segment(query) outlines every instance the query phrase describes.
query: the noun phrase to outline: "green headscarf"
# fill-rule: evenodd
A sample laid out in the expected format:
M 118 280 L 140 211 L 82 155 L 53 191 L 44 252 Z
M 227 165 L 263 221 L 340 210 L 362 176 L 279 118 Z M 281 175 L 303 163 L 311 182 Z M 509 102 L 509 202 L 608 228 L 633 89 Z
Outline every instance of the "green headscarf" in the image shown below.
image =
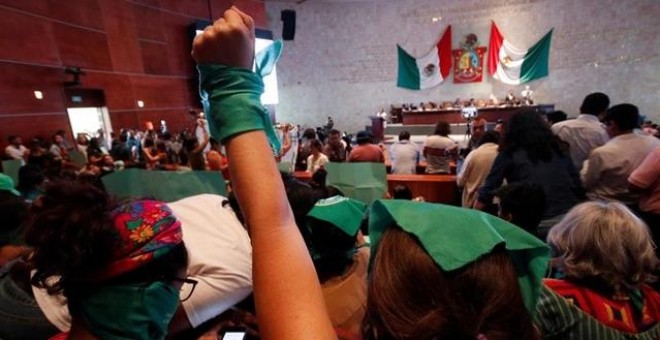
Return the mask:
M 497 245 L 504 244 L 517 272 L 519 284 L 525 305 L 530 314 L 534 312 L 537 299 L 539 295 L 543 277 L 546 273 L 551 252 L 547 245 L 522 229 L 497 217 L 479 211 L 438 204 L 424 203 L 400 200 L 378 200 L 371 206 L 369 225 L 371 242 L 375 250 L 386 228 L 395 224 L 408 233 L 415 235 L 425 250 L 444 271 L 456 270 L 476 261 L 481 257 L 492 252 Z
M 325 199 L 319 200 L 308 214 L 307 216 L 329 223 L 341 230 L 349 236 L 356 236 L 368 205 L 360 201 L 346 197 L 339 196 L 335 196 Z
M 172 286 L 159 280 L 148 285 L 138 284 L 129 284 L 103 287 L 95 291 L 92 295 L 82 298 L 76 303 L 69 302 L 69 307 L 74 315 L 79 315 L 92 333 L 100 339 L 124 339 L 139 340 L 164 339 L 167 334 L 169 323 L 175 312 L 179 302 L 179 292 Z

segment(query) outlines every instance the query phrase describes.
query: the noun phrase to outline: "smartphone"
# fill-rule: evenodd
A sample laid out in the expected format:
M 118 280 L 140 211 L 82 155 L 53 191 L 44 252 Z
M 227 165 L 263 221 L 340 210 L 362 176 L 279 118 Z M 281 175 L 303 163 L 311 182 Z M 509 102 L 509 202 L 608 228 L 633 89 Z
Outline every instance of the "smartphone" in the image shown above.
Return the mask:
M 231 327 L 227 329 L 226 329 L 221 339 L 224 340 L 246 340 L 246 332 L 245 328 L 239 327 Z

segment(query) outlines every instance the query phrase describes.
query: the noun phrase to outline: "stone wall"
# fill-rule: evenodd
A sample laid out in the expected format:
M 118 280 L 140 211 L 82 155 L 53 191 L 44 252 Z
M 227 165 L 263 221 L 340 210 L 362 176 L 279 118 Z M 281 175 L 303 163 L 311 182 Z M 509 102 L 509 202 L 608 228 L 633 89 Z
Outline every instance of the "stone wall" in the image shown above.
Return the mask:
M 334 116 L 337 128 L 353 132 L 370 123 L 367 116 L 390 104 L 475 98 L 486 98 L 492 93 L 502 98 L 509 88 L 519 93 L 525 86 L 507 86 L 487 76 L 479 83 L 454 85 L 452 77 L 433 89 L 421 91 L 410 91 L 396 87 L 397 63 L 396 43 L 414 55 L 423 55 L 435 44 L 448 24 L 453 26 L 452 46 L 457 49 L 460 41 L 469 33 L 476 33 L 482 46 L 488 46 L 491 20 L 495 21 L 503 35 L 517 47 L 528 48 L 553 27 L 549 76 L 529 83 L 538 102 L 555 104 L 571 116 L 575 115 L 584 96 L 590 92 L 601 91 L 609 94 L 612 103 L 631 102 L 653 121 L 660 121 L 660 5 L 658 0 L 464 0 L 362 0 L 309 0 L 301 4 L 266 2 L 269 24 L 277 37 L 281 34 L 280 10 L 293 9 L 298 13 L 295 41 L 286 42 L 283 56 L 278 66 L 280 101 L 277 110 L 278 120 L 310 126 L 321 126 L 328 115 Z

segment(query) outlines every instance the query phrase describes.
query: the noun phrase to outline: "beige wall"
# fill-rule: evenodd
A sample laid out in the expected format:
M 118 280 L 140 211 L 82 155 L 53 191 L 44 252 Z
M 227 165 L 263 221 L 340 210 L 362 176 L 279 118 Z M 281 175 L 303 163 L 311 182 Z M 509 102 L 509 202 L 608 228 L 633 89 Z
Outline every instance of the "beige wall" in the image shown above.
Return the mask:
M 279 120 L 310 126 L 321 126 L 331 114 L 340 129 L 353 132 L 368 124 L 368 115 L 393 103 L 452 100 L 456 98 L 487 98 L 491 92 L 502 98 L 509 87 L 519 93 L 525 86 L 506 86 L 486 76 L 480 84 L 454 84 L 451 78 L 435 88 L 423 91 L 410 91 L 396 87 L 397 60 L 396 43 L 400 44 L 412 54 L 419 55 L 428 51 L 449 23 L 453 30 L 452 44 L 455 48 L 467 33 L 476 33 L 482 45 L 488 46 L 491 19 L 496 22 L 504 36 L 517 47 L 528 48 L 554 26 L 549 77 L 528 83 L 535 92 L 537 102 L 554 103 L 571 116 L 575 116 L 583 97 L 590 92 L 601 91 L 609 95 L 613 103 L 630 102 L 640 107 L 641 112 L 656 121 L 660 121 L 660 0 L 475 0 L 471 1 L 429 0 L 381 0 L 345 1 L 309 0 L 301 4 L 267 2 L 268 20 L 277 37 L 281 32 L 280 9 L 294 9 L 298 13 L 295 41 L 285 43 L 284 54 L 278 66 L 280 101 L 277 111 Z M 431 18 L 441 16 L 442 20 L 434 23 Z

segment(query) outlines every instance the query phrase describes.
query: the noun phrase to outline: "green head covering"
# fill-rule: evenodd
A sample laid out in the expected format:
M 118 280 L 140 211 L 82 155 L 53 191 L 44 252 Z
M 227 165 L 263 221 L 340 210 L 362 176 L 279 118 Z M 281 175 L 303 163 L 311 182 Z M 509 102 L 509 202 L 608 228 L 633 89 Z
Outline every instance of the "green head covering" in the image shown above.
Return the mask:
M 504 244 L 518 275 L 518 281 L 526 308 L 532 315 L 539 294 L 543 278 L 547 270 L 550 252 L 549 247 L 537 238 L 518 227 L 494 216 L 479 211 L 438 204 L 416 202 L 400 200 L 378 200 L 371 206 L 369 225 L 371 243 L 377 250 L 378 243 L 386 228 L 392 225 L 396 225 L 406 232 L 415 235 L 425 250 L 444 271 L 456 270 L 476 261 L 481 257 L 492 252 L 497 245 Z
M 346 197 L 339 196 L 335 196 L 330 198 L 319 200 L 308 214 L 307 216 L 329 223 L 333 225 L 345 233 L 350 236 L 355 236 L 357 233 L 365 213 L 367 205 L 360 201 Z

